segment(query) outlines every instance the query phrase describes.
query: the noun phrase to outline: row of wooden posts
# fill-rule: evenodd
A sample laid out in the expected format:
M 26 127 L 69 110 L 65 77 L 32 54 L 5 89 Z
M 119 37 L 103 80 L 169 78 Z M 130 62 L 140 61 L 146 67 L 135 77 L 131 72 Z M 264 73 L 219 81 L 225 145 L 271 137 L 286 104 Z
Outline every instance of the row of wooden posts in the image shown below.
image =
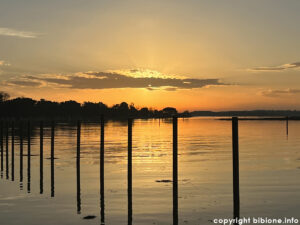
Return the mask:
M 240 212 L 239 185 L 239 158 L 238 125 L 238 117 L 232 117 L 232 136 L 233 188 L 233 218 L 239 218 Z M 178 225 L 178 118 L 173 116 L 173 199 L 173 224 Z M 101 127 L 100 140 L 100 193 L 101 223 L 104 224 L 104 210 L 105 206 L 104 201 L 104 181 L 105 131 L 105 121 L 103 116 L 101 116 L 100 127 Z M 128 173 L 127 177 L 128 183 L 128 224 L 132 224 L 132 129 L 133 119 L 129 118 L 128 123 Z M 81 131 L 81 122 L 77 121 L 77 143 L 76 166 L 77 188 L 77 212 L 81 213 L 81 203 L 80 172 L 80 153 Z M 31 143 L 31 124 L 28 120 L 27 127 L 27 192 L 30 192 L 30 183 Z M 50 156 L 51 164 L 51 197 L 54 197 L 54 147 L 55 125 L 54 121 L 51 122 L 51 152 Z M 43 194 L 43 146 L 44 124 L 41 120 L 40 125 L 40 193 Z M 23 122 L 20 122 L 19 130 L 20 150 L 20 188 L 23 189 Z M 15 130 L 15 124 L 13 120 L 11 123 L 11 178 L 14 182 L 14 152 Z M 6 132 L 5 136 L 6 150 L 6 179 L 9 179 L 9 154 L 8 150 L 9 140 L 9 122 L 6 122 Z M 4 150 L 4 122 L 1 120 L 0 129 L 1 153 L 1 177 L 3 177 L 4 158 L 3 154 Z

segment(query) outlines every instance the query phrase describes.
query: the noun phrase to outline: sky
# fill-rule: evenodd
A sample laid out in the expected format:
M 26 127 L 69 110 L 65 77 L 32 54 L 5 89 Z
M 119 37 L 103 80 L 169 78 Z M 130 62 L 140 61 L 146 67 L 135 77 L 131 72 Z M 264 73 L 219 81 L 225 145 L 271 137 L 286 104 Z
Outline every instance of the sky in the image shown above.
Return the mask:
M 146 106 L 159 109 L 169 106 L 176 107 L 179 111 L 188 110 L 241 110 L 264 109 L 283 109 L 300 110 L 300 25 L 300 0 L 279 0 L 132 0 L 0 0 L 0 90 L 9 93 L 11 97 L 26 97 L 59 101 L 75 100 L 81 102 L 88 101 L 97 102 L 101 101 L 110 106 L 125 101 L 140 107 Z

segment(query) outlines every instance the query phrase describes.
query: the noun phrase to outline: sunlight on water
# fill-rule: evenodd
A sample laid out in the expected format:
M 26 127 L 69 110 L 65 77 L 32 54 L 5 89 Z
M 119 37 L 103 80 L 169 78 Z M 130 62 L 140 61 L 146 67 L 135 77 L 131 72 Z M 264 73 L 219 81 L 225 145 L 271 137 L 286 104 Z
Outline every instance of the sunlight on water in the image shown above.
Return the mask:
M 55 132 L 54 197 L 51 197 L 50 125 L 44 127 L 44 150 L 43 191 L 41 195 L 39 144 L 39 128 L 35 126 L 32 132 L 30 172 L 27 167 L 27 138 L 24 136 L 23 178 L 22 185 L 24 190 L 20 190 L 20 169 L 19 138 L 16 134 L 15 146 L 14 181 L 11 181 L 11 138 L 9 142 L 9 163 L 8 179 L 6 179 L 5 164 L 0 183 L 0 216 L 5 225 L 28 224 L 71 224 L 100 224 L 100 184 L 99 173 L 100 125 L 96 123 L 86 123 L 81 125 L 80 196 L 77 195 L 76 158 L 76 125 L 59 123 L 56 127 Z M 297 216 L 299 207 L 300 165 L 300 121 L 290 121 L 289 136 L 286 133 L 284 121 L 240 121 L 240 174 L 241 216 L 266 216 L 279 218 Z M 179 224 L 214 224 L 210 221 L 215 218 L 232 218 L 232 157 L 231 122 L 209 118 L 191 118 L 178 120 L 179 216 Z M 133 121 L 133 224 L 172 224 L 172 183 L 167 181 L 172 179 L 172 120 L 149 119 Z M 127 223 L 127 122 L 109 122 L 105 124 L 105 224 L 118 225 Z M 4 145 L 4 158 L 6 157 Z

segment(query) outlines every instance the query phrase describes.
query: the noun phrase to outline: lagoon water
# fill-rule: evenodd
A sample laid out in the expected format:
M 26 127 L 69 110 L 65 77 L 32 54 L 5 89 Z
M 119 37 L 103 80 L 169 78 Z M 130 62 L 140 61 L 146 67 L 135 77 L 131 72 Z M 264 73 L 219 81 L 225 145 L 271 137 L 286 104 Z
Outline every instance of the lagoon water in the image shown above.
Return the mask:
M 4 143 L 4 169 L 0 183 L 0 225 L 50 225 L 101 224 L 100 205 L 100 174 L 99 170 L 100 126 L 95 123 L 82 123 L 80 170 L 80 197 L 77 194 L 76 157 L 76 125 L 58 123 L 56 126 L 55 136 L 54 189 L 51 196 L 50 141 L 50 127 L 45 127 L 44 140 L 43 194 L 40 187 L 39 127 L 34 128 L 31 143 L 31 155 L 30 171 L 27 167 L 27 141 L 24 137 L 23 182 L 20 182 L 19 139 L 16 135 L 15 145 L 14 182 L 11 176 L 11 140 L 9 140 L 9 164 L 8 179 L 6 179 L 5 148 Z M 285 121 L 239 121 L 240 147 L 240 185 L 241 217 L 299 218 L 300 198 L 300 121 L 290 121 L 288 137 L 286 133 Z M 178 119 L 178 200 L 179 224 L 213 224 L 212 220 L 216 218 L 232 218 L 233 213 L 232 178 L 232 155 L 231 122 L 214 118 L 199 118 Z M 172 180 L 172 122 L 168 120 L 147 119 L 149 120 L 135 120 L 133 126 L 133 168 L 132 225 L 163 225 L 172 224 L 172 182 L 156 182 L 163 180 Z M 110 225 L 127 224 L 127 122 L 108 121 L 105 126 L 105 224 Z M 82 219 L 87 216 L 97 216 L 90 219 Z

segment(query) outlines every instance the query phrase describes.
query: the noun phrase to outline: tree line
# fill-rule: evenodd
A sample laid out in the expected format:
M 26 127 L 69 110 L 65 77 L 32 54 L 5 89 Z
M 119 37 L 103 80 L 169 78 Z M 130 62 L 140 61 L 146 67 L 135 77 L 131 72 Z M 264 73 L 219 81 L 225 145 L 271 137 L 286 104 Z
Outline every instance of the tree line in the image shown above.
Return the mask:
M 137 118 L 164 118 L 171 117 L 175 115 L 180 116 L 187 114 L 179 114 L 175 108 L 171 107 L 167 107 L 161 110 L 158 110 L 146 107 L 140 108 L 135 107 L 134 104 L 129 104 L 125 102 L 118 104 L 116 104 L 110 107 L 101 102 L 87 102 L 81 103 L 71 100 L 62 102 L 50 101 L 44 99 L 36 100 L 30 98 L 20 97 L 11 99 L 8 94 L 4 92 L 0 92 L 0 117 L 5 118 L 54 118 L 73 119 L 77 118 L 88 119 L 95 119 L 103 115 L 107 118 L 126 118 L 130 117 Z

